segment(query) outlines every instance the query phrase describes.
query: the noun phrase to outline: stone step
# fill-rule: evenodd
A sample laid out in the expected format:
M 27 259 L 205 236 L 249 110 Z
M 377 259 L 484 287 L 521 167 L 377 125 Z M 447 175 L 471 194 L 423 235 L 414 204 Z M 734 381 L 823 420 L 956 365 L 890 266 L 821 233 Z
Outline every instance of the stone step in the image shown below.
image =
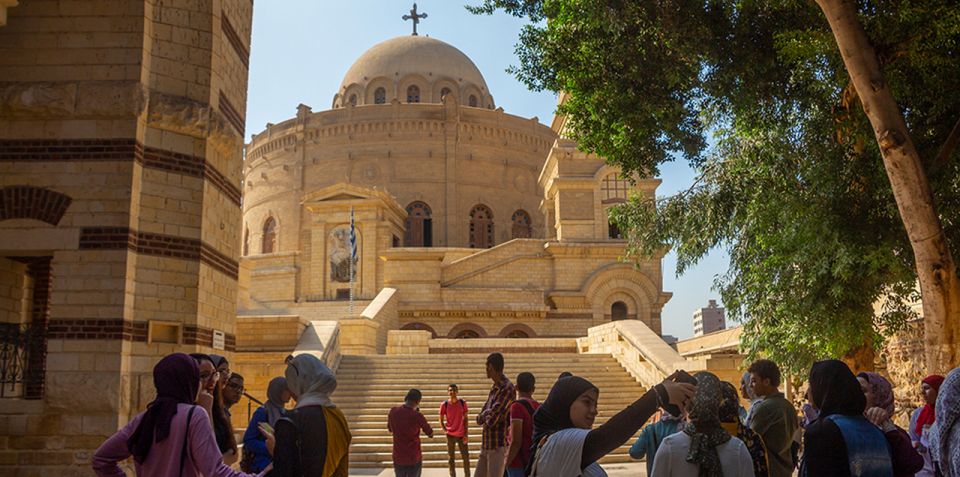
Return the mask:
M 420 389 L 425 394 L 420 406 L 439 437 L 433 439 L 422 437 L 424 466 L 430 468 L 447 467 L 446 441 L 439 429 L 438 411 L 441 402 L 447 398 L 447 385 L 455 382 L 460 388 L 460 396 L 470 404 L 472 419 L 486 399 L 492 383 L 485 376 L 484 364 L 487 354 L 470 353 L 453 355 L 444 354 L 389 356 L 344 356 L 338 369 L 338 388 L 332 397 L 347 417 L 354 439 L 350 450 L 351 469 L 389 467 L 391 463 L 392 437 L 387 430 L 387 417 L 390 409 L 401 404 L 405 392 L 412 388 Z M 591 380 L 602 392 L 595 426 L 599 425 L 643 395 L 645 389 L 610 355 L 584 355 L 573 353 L 513 353 L 505 355 L 505 374 L 513 380 L 519 372 L 530 372 L 539 378 L 535 396 L 543 401 L 560 372 L 567 371 Z M 627 454 L 632 439 L 604 458 L 601 463 L 615 463 L 632 462 Z M 480 449 L 480 428 L 471 422 L 471 460 L 475 465 Z
M 351 469 L 392 467 L 392 452 L 373 452 L 360 451 L 351 453 L 350 460 Z M 423 454 L 423 466 L 427 468 L 446 468 L 448 464 L 448 455 L 445 449 L 442 452 Z M 628 455 L 629 447 L 621 447 L 600 459 L 599 464 L 609 464 L 634 462 Z M 475 467 L 480 448 L 471 449 L 470 455 L 471 461 L 471 467 Z M 462 465 L 458 455 L 458 467 Z

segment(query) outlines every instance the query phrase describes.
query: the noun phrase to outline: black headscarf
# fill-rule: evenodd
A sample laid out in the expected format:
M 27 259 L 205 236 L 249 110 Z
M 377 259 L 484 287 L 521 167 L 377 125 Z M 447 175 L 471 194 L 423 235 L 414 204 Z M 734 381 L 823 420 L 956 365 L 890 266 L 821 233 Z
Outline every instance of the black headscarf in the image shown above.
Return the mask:
M 689 422 L 682 431 L 691 437 L 690 449 L 685 459 L 688 463 L 698 464 L 698 473 L 699 477 L 723 477 L 719 456 L 716 447 L 729 441 L 732 437 L 721 426 L 719 412 L 723 397 L 719 379 L 716 375 L 706 372 L 700 372 L 695 375 L 697 382 L 697 388 L 689 408 Z
M 179 403 L 192 404 L 196 398 L 199 388 L 199 367 L 193 358 L 185 354 L 175 353 L 165 357 L 156 364 L 153 371 L 154 382 L 157 393 L 156 399 L 149 404 L 137 428 L 126 443 L 137 464 L 142 464 L 146 459 L 153 444 L 164 441 L 170 434 L 171 422 L 177 412 L 177 407 Z
M 530 464 L 535 461 L 539 443 L 545 437 L 562 430 L 574 427 L 570 417 L 570 409 L 572 405 L 581 395 L 590 390 L 600 390 L 586 379 L 576 376 L 569 376 L 559 379 L 553 386 L 547 398 L 537 410 L 533 416 L 534 426 Z M 529 475 L 529 463 L 527 472 Z
M 210 357 L 214 365 L 215 369 L 219 370 L 222 364 L 227 363 L 229 366 L 229 362 L 224 356 L 215 354 L 209 354 L 208 356 Z
M 838 360 L 825 360 L 814 363 L 811 369 L 809 381 L 809 388 L 813 404 L 819 411 L 819 418 L 824 418 L 830 415 L 836 414 L 853 416 L 862 415 L 866 406 L 866 399 L 859 382 L 846 364 Z

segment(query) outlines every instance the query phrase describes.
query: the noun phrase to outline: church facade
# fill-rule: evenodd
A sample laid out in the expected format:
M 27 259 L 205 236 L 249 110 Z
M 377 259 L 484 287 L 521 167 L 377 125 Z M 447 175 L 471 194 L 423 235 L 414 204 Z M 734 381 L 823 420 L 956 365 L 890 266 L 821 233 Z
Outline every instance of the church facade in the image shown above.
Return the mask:
M 328 110 L 317 112 L 302 104 L 294 117 L 254 135 L 245 152 L 239 320 L 249 322 L 276 316 L 297 316 L 306 321 L 352 318 L 346 307 L 352 284 L 358 312 L 386 288 L 397 290 L 399 329 L 427 330 L 436 338 L 542 338 L 583 336 L 589 327 L 613 320 L 638 319 L 660 334 L 660 311 L 671 294 L 662 292 L 662 272 L 659 257 L 636 265 L 622 262 L 625 243 L 607 219 L 607 210 L 635 192 L 653 198 L 659 180 L 626 180 L 600 158 L 577 151 L 575 143 L 563 136 L 564 120 L 559 116 L 549 128 L 534 118 L 517 117 L 497 106 L 480 71 L 466 55 L 449 44 L 426 36 L 404 36 L 385 41 L 365 52 L 348 71 Z M 357 242 L 354 260 L 349 240 L 352 219 Z

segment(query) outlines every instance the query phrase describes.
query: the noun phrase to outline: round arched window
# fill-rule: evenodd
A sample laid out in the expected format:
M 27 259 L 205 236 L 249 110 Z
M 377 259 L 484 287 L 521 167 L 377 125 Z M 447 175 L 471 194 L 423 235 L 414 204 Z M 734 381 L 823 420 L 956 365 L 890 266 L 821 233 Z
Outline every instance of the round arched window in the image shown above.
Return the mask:
M 473 330 L 463 330 L 458 333 L 455 336 L 456 339 L 475 339 L 480 338 L 480 334 Z
M 445 87 L 441 89 L 440 96 L 442 102 L 444 98 L 451 93 L 451 89 Z
M 528 334 L 525 332 L 521 330 L 513 330 L 506 335 L 507 338 L 529 338 Z
M 351 94 L 349 98 L 348 103 L 353 106 L 356 106 L 357 104 L 357 95 L 355 94 Z
M 385 88 L 381 87 L 375 90 L 374 95 L 374 104 L 386 104 L 386 92 Z
M 420 103 L 420 89 L 417 85 L 412 85 L 407 88 L 407 103 Z
M 470 95 L 469 98 L 468 103 L 470 107 L 477 107 L 478 105 L 478 100 L 477 96 L 473 95 Z

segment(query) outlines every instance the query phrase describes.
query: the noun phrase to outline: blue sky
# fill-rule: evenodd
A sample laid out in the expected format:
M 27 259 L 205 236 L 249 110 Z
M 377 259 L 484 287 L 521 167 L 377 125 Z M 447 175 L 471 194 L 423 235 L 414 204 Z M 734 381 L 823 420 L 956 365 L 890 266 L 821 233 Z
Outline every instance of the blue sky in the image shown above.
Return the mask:
M 303 103 L 318 111 L 328 109 L 344 74 L 356 58 L 376 43 L 397 36 L 411 34 L 411 23 L 400 18 L 411 9 L 412 2 L 404 0 L 262 0 L 254 3 L 253 34 L 246 128 L 248 135 L 262 131 L 266 123 L 277 123 L 294 116 L 298 104 Z M 515 46 L 522 22 L 506 15 L 474 16 L 463 8 L 468 0 L 420 0 L 417 9 L 428 14 L 418 28 L 421 35 L 429 35 L 456 46 L 471 58 L 484 75 L 497 104 L 509 113 L 524 117 L 536 117 L 546 125 L 551 121 L 556 101 L 553 93 L 533 93 L 504 70 L 516 63 Z M 680 278 L 674 277 L 675 258 L 669 254 L 664 261 L 664 290 L 675 294 L 663 311 L 664 333 L 682 337 L 692 336 L 692 314 L 695 309 L 706 305 L 708 298 L 720 298 L 711 289 L 715 276 L 725 272 L 728 258 L 725 253 L 717 250 Z M 662 169 L 663 184 L 658 192 L 662 195 L 685 189 L 692 183 L 694 172 L 681 162 L 664 165 Z

